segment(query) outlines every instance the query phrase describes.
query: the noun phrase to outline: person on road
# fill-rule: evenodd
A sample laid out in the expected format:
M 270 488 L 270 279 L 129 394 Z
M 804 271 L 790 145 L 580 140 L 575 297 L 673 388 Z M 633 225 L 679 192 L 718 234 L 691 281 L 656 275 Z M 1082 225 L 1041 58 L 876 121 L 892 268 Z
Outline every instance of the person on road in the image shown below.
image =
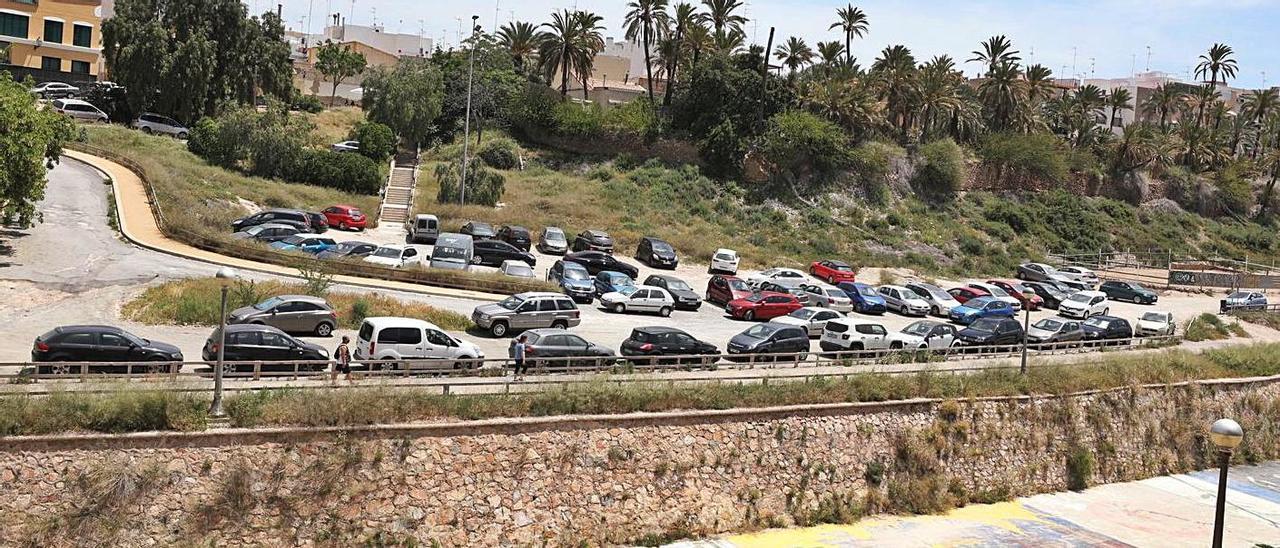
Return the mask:
M 353 381 L 350 371 L 351 354 L 349 346 L 350 340 L 348 336 L 343 336 L 339 345 L 334 352 L 335 363 L 331 375 L 331 382 L 336 383 L 337 375 L 341 371 L 345 376 L 345 380 L 349 383 Z
M 523 380 L 522 373 L 527 373 L 527 367 L 525 364 L 525 356 L 527 339 L 527 335 L 520 335 L 517 339 L 513 340 L 511 347 L 511 356 L 514 363 L 513 380 L 518 381 Z

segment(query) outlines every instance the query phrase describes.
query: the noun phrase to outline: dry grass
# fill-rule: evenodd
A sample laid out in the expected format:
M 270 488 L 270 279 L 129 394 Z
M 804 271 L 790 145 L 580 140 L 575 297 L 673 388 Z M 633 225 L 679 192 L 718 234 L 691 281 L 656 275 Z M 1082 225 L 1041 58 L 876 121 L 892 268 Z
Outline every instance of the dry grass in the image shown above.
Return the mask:
M 347 140 L 350 130 L 359 122 L 364 120 L 364 113 L 359 107 L 350 106 L 346 107 L 327 108 L 319 113 L 312 114 L 308 113 L 303 114 L 315 125 L 315 132 L 312 140 L 314 144 L 326 147 L 333 143 Z

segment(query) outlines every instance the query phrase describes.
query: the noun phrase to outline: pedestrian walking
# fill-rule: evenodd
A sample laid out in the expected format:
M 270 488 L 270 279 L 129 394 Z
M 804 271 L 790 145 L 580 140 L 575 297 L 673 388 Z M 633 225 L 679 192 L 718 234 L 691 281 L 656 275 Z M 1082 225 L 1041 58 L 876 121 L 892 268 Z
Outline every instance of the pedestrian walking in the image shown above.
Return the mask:
M 350 373 L 351 354 L 349 346 L 350 340 L 348 336 L 343 336 L 339 345 L 334 352 L 335 363 L 331 375 L 331 382 L 336 383 L 338 373 L 341 372 L 345 375 L 345 381 L 352 382 L 351 371 Z
M 510 353 L 514 363 L 513 380 L 518 381 L 524 380 L 522 374 L 527 372 L 527 367 L 525 364 L 525 357 L 527 342 L 527 335 L 521 335 L 516 339 L 512 341 Z

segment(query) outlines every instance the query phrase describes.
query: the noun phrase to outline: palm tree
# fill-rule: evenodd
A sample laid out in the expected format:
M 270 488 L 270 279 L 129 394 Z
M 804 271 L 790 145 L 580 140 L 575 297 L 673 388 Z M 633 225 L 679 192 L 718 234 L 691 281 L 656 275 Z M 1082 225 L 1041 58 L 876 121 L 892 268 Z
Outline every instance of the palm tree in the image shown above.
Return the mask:
M 1280 180 L 1280 148 L 1276 148 L 1267 152 L 1262 159 L 1261 166 L 1264 170 L 1264 172 L 1270 175 L 1260 199 L 1260 208 L 1258 214 L 1259 219 L 1269 211 L 1275 187 L 1278 180 Z
M 558 71 L 561 75 L 560 91 L 563 98 L 567 96 L 567 89 L 569 74 L 573 67 L 576 50 L 579 46 L 578 29 L 575 18 L 575 13 L 566 9 L 551 15 L 551 22 L 542 25 L 550 30 L 540 34 L 539 40 L 540 44 L 538 56 L 545 79 L 549 82 Z
M 916 63 L 913 55 L 906 46 L 896 45 L 885 48 L 874 62 L 871 69 L 872 78 L 879 90 L 879 97 L 885 101 L 891 124 L 896 125 L 905 138 L 910 123 L 911 103 L 917 92 L 918 88 Z
M 1221 94 L 1213 87 L 1208 84 L 1196 87 L 1193 92 L 1182 96 L 1182 101 L 1187 111 L 1198 113 L 1196 117 L 1196 125 L 1205 125 L 1206 119 L 1204 114 L 1207 109 L 1220 102 Z
M 1020 52 L 1012 49 L 1012 44 L 1004 34 L 992 37 L 981 43 L 982 50 L 971 52 L 975 56 L 965 62 L 980 62 L 987 65 L 987 74 L 991 73 L 1000 65 L 1006 63 L 1015 64 L 1022 59 L 1016 55 Z
M 524 66 L 526 58 L 536 53 L 539 45 L 539 38 L 536 26 L 530 23 L 521 21 L 513 21 L 502 26 L 498 33 L 499 44 L 508 51 L 512 57 L 517 72 L 524 73 Z
M 1043 65 L 1035 64 L 1025 68 L 1023 75 L 1026 85 L 1027 101 L 1032 108 L 1037 107 L 1044 101 L 1048 99 L 1052 96 L 1054 88 L 1051 70 Z
M 1230 46 L 1223 44 L 1215 43 L 1206 54 L 1199 56 L 1200 61 L 1196 68 L 1195 76 L 1202 79 L 1205 75 L 1211 76 L 1208 83 L 1211 88 L 1216 88 L 1219 74 L 1223 74 L 1223 83 L 1228 78 L 1234 78 L 1238 69 L 1237 63 L 1233 56 L 1234 52 Z M 1203 119 L 1204 115 L 1204 105 L 1202 105 L 1199 116 Z
M 1280 90 L 1273 88 L 1263 90 L 1255 90 L 1242 98 L 1240 118 L 1254 127 L 1251 157 L 1256 159 L 1261 148 L 1265 124 L 1275 113 L 1280 112 Z
M 860 9 L 849 4 L 844 8 L 837 9 L 838 21 L 830 25 L 829 30 L 839 28 L 845 33 L 845 43 L 844 48 L 846 59 L 846 64 L 852 65 L 851 50 L 851 41 L 854 36 L 863 37 L 869 31 L 869 20 L 866 14 Z
M 1148 98 L 1144 100 L 1141 107 L 1148 116 L 1154 114 L 1159 116 L 1159 124 L 1162 130 L 1168 130 L 1167 123 L 1170 115 L 1176 111 L 1179 105 L 1183 100 L 1183 94 L 1175 85 L 1161 84 L 1156 87 Z
M 844 46 L 836 41 L 823 42 L 821 41 L 816 44 L 817 55 L 823 66 L 829 69 L 839 66 L 841 63 L 841 55 L 844 51 Z
M 921 112 L 921 134 L 926 138 L 938 132 L 961 108 L 964 100 L 960 89 L 964 84 L 964 79 L 961 73 L 956 70 L 954 60 L 945 54 L 934 58 L 919 68 L 919 101 Z
M 582 80 L 583 88 L 583 98 L 584 104 L 588 99 L 588 80 L 593 71 L 595 57 L 604 47 L 604 39 L 602 33 L 605 29 L 602 24 L 603 17 L 588 11 L 580 10 L 574 13 L 575 34 L 577 38 L 573 66 Z
M 712 38 L 714 50 L 728 54 L 733 54 L 739 52 L 745 44 L 746 40 L 745 33 L 739 28 L 734 28 L 724 31 L 715 33 Z
M 1027 92 L 1027 82 L 1021 78 L 1021 72 L 1014 61 L 1006 60 L 990 69 L 985 78 L 978 86 L 978 96 L 987 114 L 988 124 L 994 131 L 1006 131 L 1016 128 L 1020 114 L 1026 108 Z
M 805 40 L 793 36 L 789 38 L 787 42 L 779 45 L 775 50 L 774 57 L 782 62 L 782 64 L 788 67 L 790 71 L 789 77 L 793 77 L 797 68 L 802 67 L 810 63 L 814 57 L 814 53 L 804 41 Z
M 881 104 L 862 79 L 847 79 L 830 78 L 808 83 L 798 94 L 801 104 L 810 111 L 834 121 L 848 130 L 855 138 L 860 140 L 872 133 L 881 130 L 885 124 Z
M 702 0 L 702 4 L 707 8 L 707 12 L 703 14 L 704 22 L 710 23 L 714 35 L 719 35 L 734 30 L 741 31 L 741 27 L 748 20 L 743 16 L 733 13 L 744 5 L 740 0 Z
M 679 66 L 685 57 L 687 37 L 694 28 L 702 26 L 695 6 L 686 2 L 678 2 L 673 5 L 674 15 L 668 16 L 669 25 L 673 25 L 675 35 L 673 40 L 670 36 L 660 48 L 665 50 L 665 56 L 661 50 L 659 56 L 666 60 L 666 75 L 667 83 L 663 101 L 664 106 L 669 105 L 676 82 Z
M 624 18 L 624 35 L 626 39 L 634 41 L 638 35 L 641 39 L 645 60 L 649 98 L 653 99 L 653 86 L 652 57 L 650 51 L 650 44 L 660 41 L 666 36 L 668 27 L 667 0 L 632 0 L 628 5 L 629 11 Z
M 1125 110 L 1131 110 L 1133 107 L 1131 94 L 1127 88 L 1115 88 L 1106 96 L 1106 104 L 1111 110 L 1111 114 L 1108 120 L 1108 127 L 1114 127 L 1117 122 L 1117 112 Z M 1123 124 L 1121 120 L 1121 128 Z

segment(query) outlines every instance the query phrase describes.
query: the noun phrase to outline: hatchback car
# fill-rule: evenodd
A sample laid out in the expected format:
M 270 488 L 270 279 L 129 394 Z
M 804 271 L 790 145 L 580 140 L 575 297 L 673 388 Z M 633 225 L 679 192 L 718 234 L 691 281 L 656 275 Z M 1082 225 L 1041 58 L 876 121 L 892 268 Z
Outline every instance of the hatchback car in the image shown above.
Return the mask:
M 474 242 L 478 242 L 482 240 L 488 240 L 496 237 L 496 233 L 491 224 L 482 222 L 470 221 L 461 226 L 460 234 L 471 236 Z
M 957 345 L 957 329 L 950 324 L 931 320 L 918 320 L 905 327 L 900 331 L 889 335 L 889 349 L 930 350 L 944 350 Z
M 599 297 L 605 294 L 619 291 L 626 287 L 633 287 L 635 284 L 634 279 L 627 275 L 619 272 L 607 271 L 602 271 L 594 277 L 595 296 Z
M 495 337 L 504 337 L 512 330 L 520 330 L 550 327 L 564 329 L 581 324 L 580 311 L 572 299 L 560 293 L 536 292 L 527 292 L 510 296 L 502 301 L 478 306 L 473 310 L 472 320 L 479 328 L 487 330 Z
M 1022 344 L 1024 331 L 1021 323 L 1012 318 L 984 317 L 975 321 L 957 333 L 960 346 L 994 346 L 1011 348 Z
M 1005 290 L 991 283 L 979 282 L 974 282 L 967 284 L 968 287 L 982 290 L 992 297 L 1006 302 L 1017 311 L 1021 311 L 1023 307 L 1022 301 L 1018 298 L 1011 295 Z
M 295 226 L 283 224 L 268 223 L 266 224 L 252 226 L 232 234 L 232 239 L 247 240 L 252 240 L 267 243 L 271 243 L 283 240 L 299 233 L 299 231 Z
M 1020 302 L 1020 307 L 1035 311 L 1041 309 L 1044 303 L 1042 298 L 1035 294 L 1032 290 L 1016 280 L 995 279 L 985 282 L 1002 290 L 1007 294 Z
M 57 99 L 50 103 L 52 110 L 70 117 L 74 120 L 80 121 L 100 123 L 109 123 L 109 117 L 103 112 L 96 107 L 89 103 L 81 100 L 73 99 Z
M 809 335 L 803 328 L 773 323 L 765 323 L 755 325 L 732 337 L 726 348 L 729 360 L 737 362 L 752 361 L 801 360 L 807 358 L 810 347 Z
M 887 310 L 886 300 L 872 286 L 859 282 L 843 282 L 836 286 L 843 290 L 852 302 L 853 310 L 860 313 L 877 315 L 884 314 Z
M 585 230 L 578 234 L 573 242 L 572 250 L 575 252 L 590 251 L 595 251 L 607 253 L 612 253 L 614 249 L 614 242 L 607 232 L 600 230 Z
M 424 255 L 419 250 L 411 246 L 393 245 L 385 245 L 379 247 L 367 256 L 363 257 L 362 261 L 366 263 L 394 268 L 404 268 L 419 265 Z
M 898 312 L 899 314 L 911 316 L 926 316 L 931 310 L 931 305 L 913 291 L 901 286 L 889 285 L 884 285 L 877 288 L 877 291 L 885 301 L 887 309 Z
M 31 352 L 31 361 L 40 364 L 36 368 L 37 374 L 72 374 L 81 372 L 81 368 L 65 362 L 154 362 L 146 366 L 134 366 L 132 371 L 153 373 L 170 372 L 170 366 L 161 362 L 178 362 L 180 367 L 183 356 L 180 350 L 174 345 L 142 338 L 116 327 L 87 325 L 74 325 L 58 327 L 35 338 Z M 126 366 L 91 366 L 88 371 L 98 373 L 123 373 L 130 369 Z
M 1085 267 L 1072 265 L 1058 268 L 1056 272 L 1059 276 L 1086 285 L 1091 288 L 1098 285 L 1099 279 L 1095 272 Z
M 1220 309 L 1224 312 L 1232 310 L 1262 310 L 1268 308 L 1268 299 L 1263 293 L 1255 291 L 1237 291 L 1230 294 L 1220 302 Z
M 1107 315 L 1109 311 L 1109 304 L 1105 294 L 1099 291 L 1081 291 L 1071 295 L 1059 305 L 1059 315 L 1070 318 L 1085 319 L 1097 315 Z
M 698 310 L 703 302 L 690 286 L 682 280 L 674 276 L 654 274 L 644 280 L 643 285 L 658 287 L 667 291 L 675 300 L 675 309 L 680 310 Z
M 560 260 L 555 262 L 548 271 L 547 281 L 558 284 L 566 295 L 570 296 L 574 301 L 582 303 L 590 303 L 594 300 L 595 292 L 594 279 L 585 267 L 575 262 Z
M 722 273 L 736 275 L 739 268 L 740 258 L 737 252 L 731 249 L 720 248 L 712 255 L 708 271 L 710 273 Z
M 675 304 L 674 299 L 666 290 L 657 287 L 640 285 L 623 287 L 616 291 L 605 293 L 600 296 L 600 303 L 603 308 L 618 313 L 639 312 L 656 313 L 661 316 L 666 317 L 670 316 Z
M 337 244 L 334 239 L 315 234 L 299 233 L 279 241 L 274 242 L 270 244 L 270 248 L 282 251 L 297 251 L 315 254 L 336 248 Z
M 1133 338 L 1134 334 L 1131 324 L 1126 319 L 1104 315 L 1097 315 L 1084 320 L 1082 327 L 1084 331 L 1084 341 L 1092 343 L 1099 343 L 1103 345 L 1124 344 Z
M 516 260 L 524 262 L 530 266 L 536 266 L 536 259 L 533 254 L 522 250 L 504 241 L 490 239 L 488 240 L 474 240 L 473 248 L 472 264 L 487 266 L 498 266 L 507 260 Z
M 805 293 L 805 303 L 809 305 L 828 308 L 839 312 L 846 313 L 852 311 L 853 307 L 852 301 L 842 289 L 823 283 L 802 284 L 801 288 Z
M 717 274 L 712 276 L 708 282 L 705 294 L 705 300 L 710 303 L 723 306 L 729 302 L 749 296 L 753 292 L 746 282 L 734 276 Z
M 849 317 L 829 320 L 820 339 L 820 347 L 824 352 L 871 351 L 879 351 L 888 349 L 890 344 L 889 333 L 885 327 L 878 323 L 856 318 Z
M 353 140 L 334 143 L 329 147 L 332 152 L 345 153 L 355 153 L 359 152 L 360 142 Z
M 563 230 L 558 227 L 545 227 L 540 233 L 536 246 L 539 251 L 544 254 L 548 254 L 563 255 L 568 252 L 569 247 L 566 236 Z
M 144 113 L 131 124 L 134 128 L 142 131 L 142 133 L 168 135 L 183 140 L 188 138 L 190 131 L 186 126 L 169 117 L 153 113 Z
M 1119 301 L 1130 301 L 1136 304 L 1153 304 L 1158 301 L 1158 295 L 1153 291 L 1135 282 L 1122 281 L 1116 280 L 1111 280 L 1101 283 L 1098 290 L 1106 294 L 1109 299 Z
M 836 260 L 820 260 L 812 262 L 809 268 L 810 275 L 818 279 L 823 280 L 832 285 L 842 282 L 855 282 L 855 273 L 852 267 L 846 263 Z
M 1054 275 L 1057 274 L 1056 269 L 1049 265 L 1041 263 L 1023 263 L 1018 266 L 1016 274 L 1016 278 L 1026 281 L 1036 281 L 1040 282 L 1047 281 L 1054 281 Z
M 802 282 L 807 280 L 806 274 L 798 270 L 789 268 L 775 267 L 756 273 L 748 275 L 744 280 L 753 287 L 759 287 L 762 283 L 779 279 L 789 279 Z
M 558 328 L 542 328 L 526 331 L 525 356 L 526 362 L 530 367 L 541 368 L 586 367 L 599 367 L 612 364 L 616 359 L 613 351 L 606 347 L 588 341 L 577 335 Z M 514 345 L 508 348 L 508 357 L 514 357 Z
M 1067 320 L 1059 318 L 1044 318 L 1031 325 L 1027 332 L 1027 337 L 1028 344 L 1034 345 L 1058 347 L 1065 346 L 1074 346 L 1085 338 L 1081 322 L 1073 320 Z
M 507 276 L 519 278 L 530 279 L 536 278 L 536 274 L 530 266 L 522 261 L 510 260 L 505 260 L 499 267 L 499 273 Z
M 1063 290 L 1057 284 L 1050 282 L 1025 282 L 1021 284 L 1036 293 L 1041 299 L 1043 303 L 1043 307 L 1049 309 L 1058 309 L 1061 302 L 1069 296 L 1069 292 Z
M 787 315 L 774 318 L 770 322 L 801 327 L 806 329 L 810 337 L 820 337 L 828 321 L 841 318 L 841 314 L 831 309 L 813 306 L 798 309 Z
M 964 325 L 970 324 L 979 319 L 991 317 L 1012 317 L 1017 314 L 1008 303 L 992 297 L 985 296 L 968 300 L 962 306 L 952 309 L 949 315 L 950 321 Z
M 345 241 L 337 244 L 333 249 L 316 254 L 318 258 L 331 260 L 347 258 L 351 259 L 364 258 L 371 254 L 380 247 L 376 244 L 360 241 Z
M 652 268 L 674 270 L 679 262 L 679 258 L 674 249 L 669 243 L 656 237 L 647 236 L 640 239 L 634 257 L 638 261 Z
M 702 341 L 679 329 L 668 327 L 658 327 L 640 327 L 633 329 L 629 337 L 621 343 L 620 354 L 632 362 L 650 364 L 671 363 L 682 364 L 691 363 L 706 364 L 715 363 L 719 350 L 715 345 Z M 679 358 L 666 358 L 676 356 Z
M 913 292 L 930 305 L 930 314 L 943 317 L 947 317 L 952 309 L 962 304 L 945 291 L 935 285 L 923 282 L 911 282 L 904 284 L 905 288 Z
M 228 324 L 255 324 L 272 326 L 289 333 L 307 333 L 322 337 L 329 337 L 337 325 L 337 315 L 332 306 L 323 298 L 304 295 L 282 295 L 267 299 L 256 304 L 235 309 L 228 317 Z
M 612 271 L 624 273 L 633 279 L 638 277 L 639 269 L 617 259 L 611 254 L 599 251 L 581 251 L 566 255 L 564 260 L 577 263 L 583 266 L 593 275 L 603 271 Z
M 1135 336 L 1171 336 L 1175 334 L 1176 329 L 1176 325 L 1172 314 L 1168 312 L 1146 312 L 1138 319 L 1135 329 Z
M 341 230 L 362 230 L 366 228 L 368 221 L 367 216 L 360 210 L 354 206 L 344 205 L 336 205 L 324 209 L 321 212 L 325 219 L 328 226 L 337 228 Z
M 772 280 L 763 282 L 758 286 L 758 290 L 764 292 L 788 293 L 794 296 L 803 304 L 809 304 L 809 296 L 805 289 L 806 284 L 804 280 L 789 278 L 779 278 Z
M 953 297 L 958 302 L 963 304 L 972 299 L 980 297 L 987 297 L 991 296 L 985 290 L 974 287 L 967 286 L 965 287 L 958 287 L 947 290 L 947 293 Z
M 526 252 L 530 251 L 532 242 L 531 234 L 527 228 L 515 225 L 504 225 L 497 232 L 497 240 L 504 242 L 522 251 Z
M 301 232 L 310 232 L 312 228 L 310 217 L 303 211 L 288 209 L 270 209 L 235 220 L 231 224 L 232 231 L 239 231 L 253 226 L 270 223 L 294 226 Z
M 228 362 L 257 361 L 274 363 L 262 364 L 261 370 L 292 371 L 296 362 L 327 361 L 329 357 L 328 352 L 321 346 L 297 339 L 274 327 L 258 324 L 227 325 L 225 339 L 224 360 Z M 206 341 L 202 350 L 202 360 L 212 363 L 217 359 L 219 346 L 218 333 L 216 328 Z M 223 368 L 224 373 L 253 371 L 253 364 L 227 364 Z M 328 363 L 311 363 L 298 366 L 300 370 L 321 371 L 327 368 Z
M 765 292 L 758 292 L 741 299 L 733 300 L 725 305 L 725 310 L 731 317 L 748 321 L 767 320 L 789 314 L 803 307 L 800 301 L 792 295 L 787 293 Z

